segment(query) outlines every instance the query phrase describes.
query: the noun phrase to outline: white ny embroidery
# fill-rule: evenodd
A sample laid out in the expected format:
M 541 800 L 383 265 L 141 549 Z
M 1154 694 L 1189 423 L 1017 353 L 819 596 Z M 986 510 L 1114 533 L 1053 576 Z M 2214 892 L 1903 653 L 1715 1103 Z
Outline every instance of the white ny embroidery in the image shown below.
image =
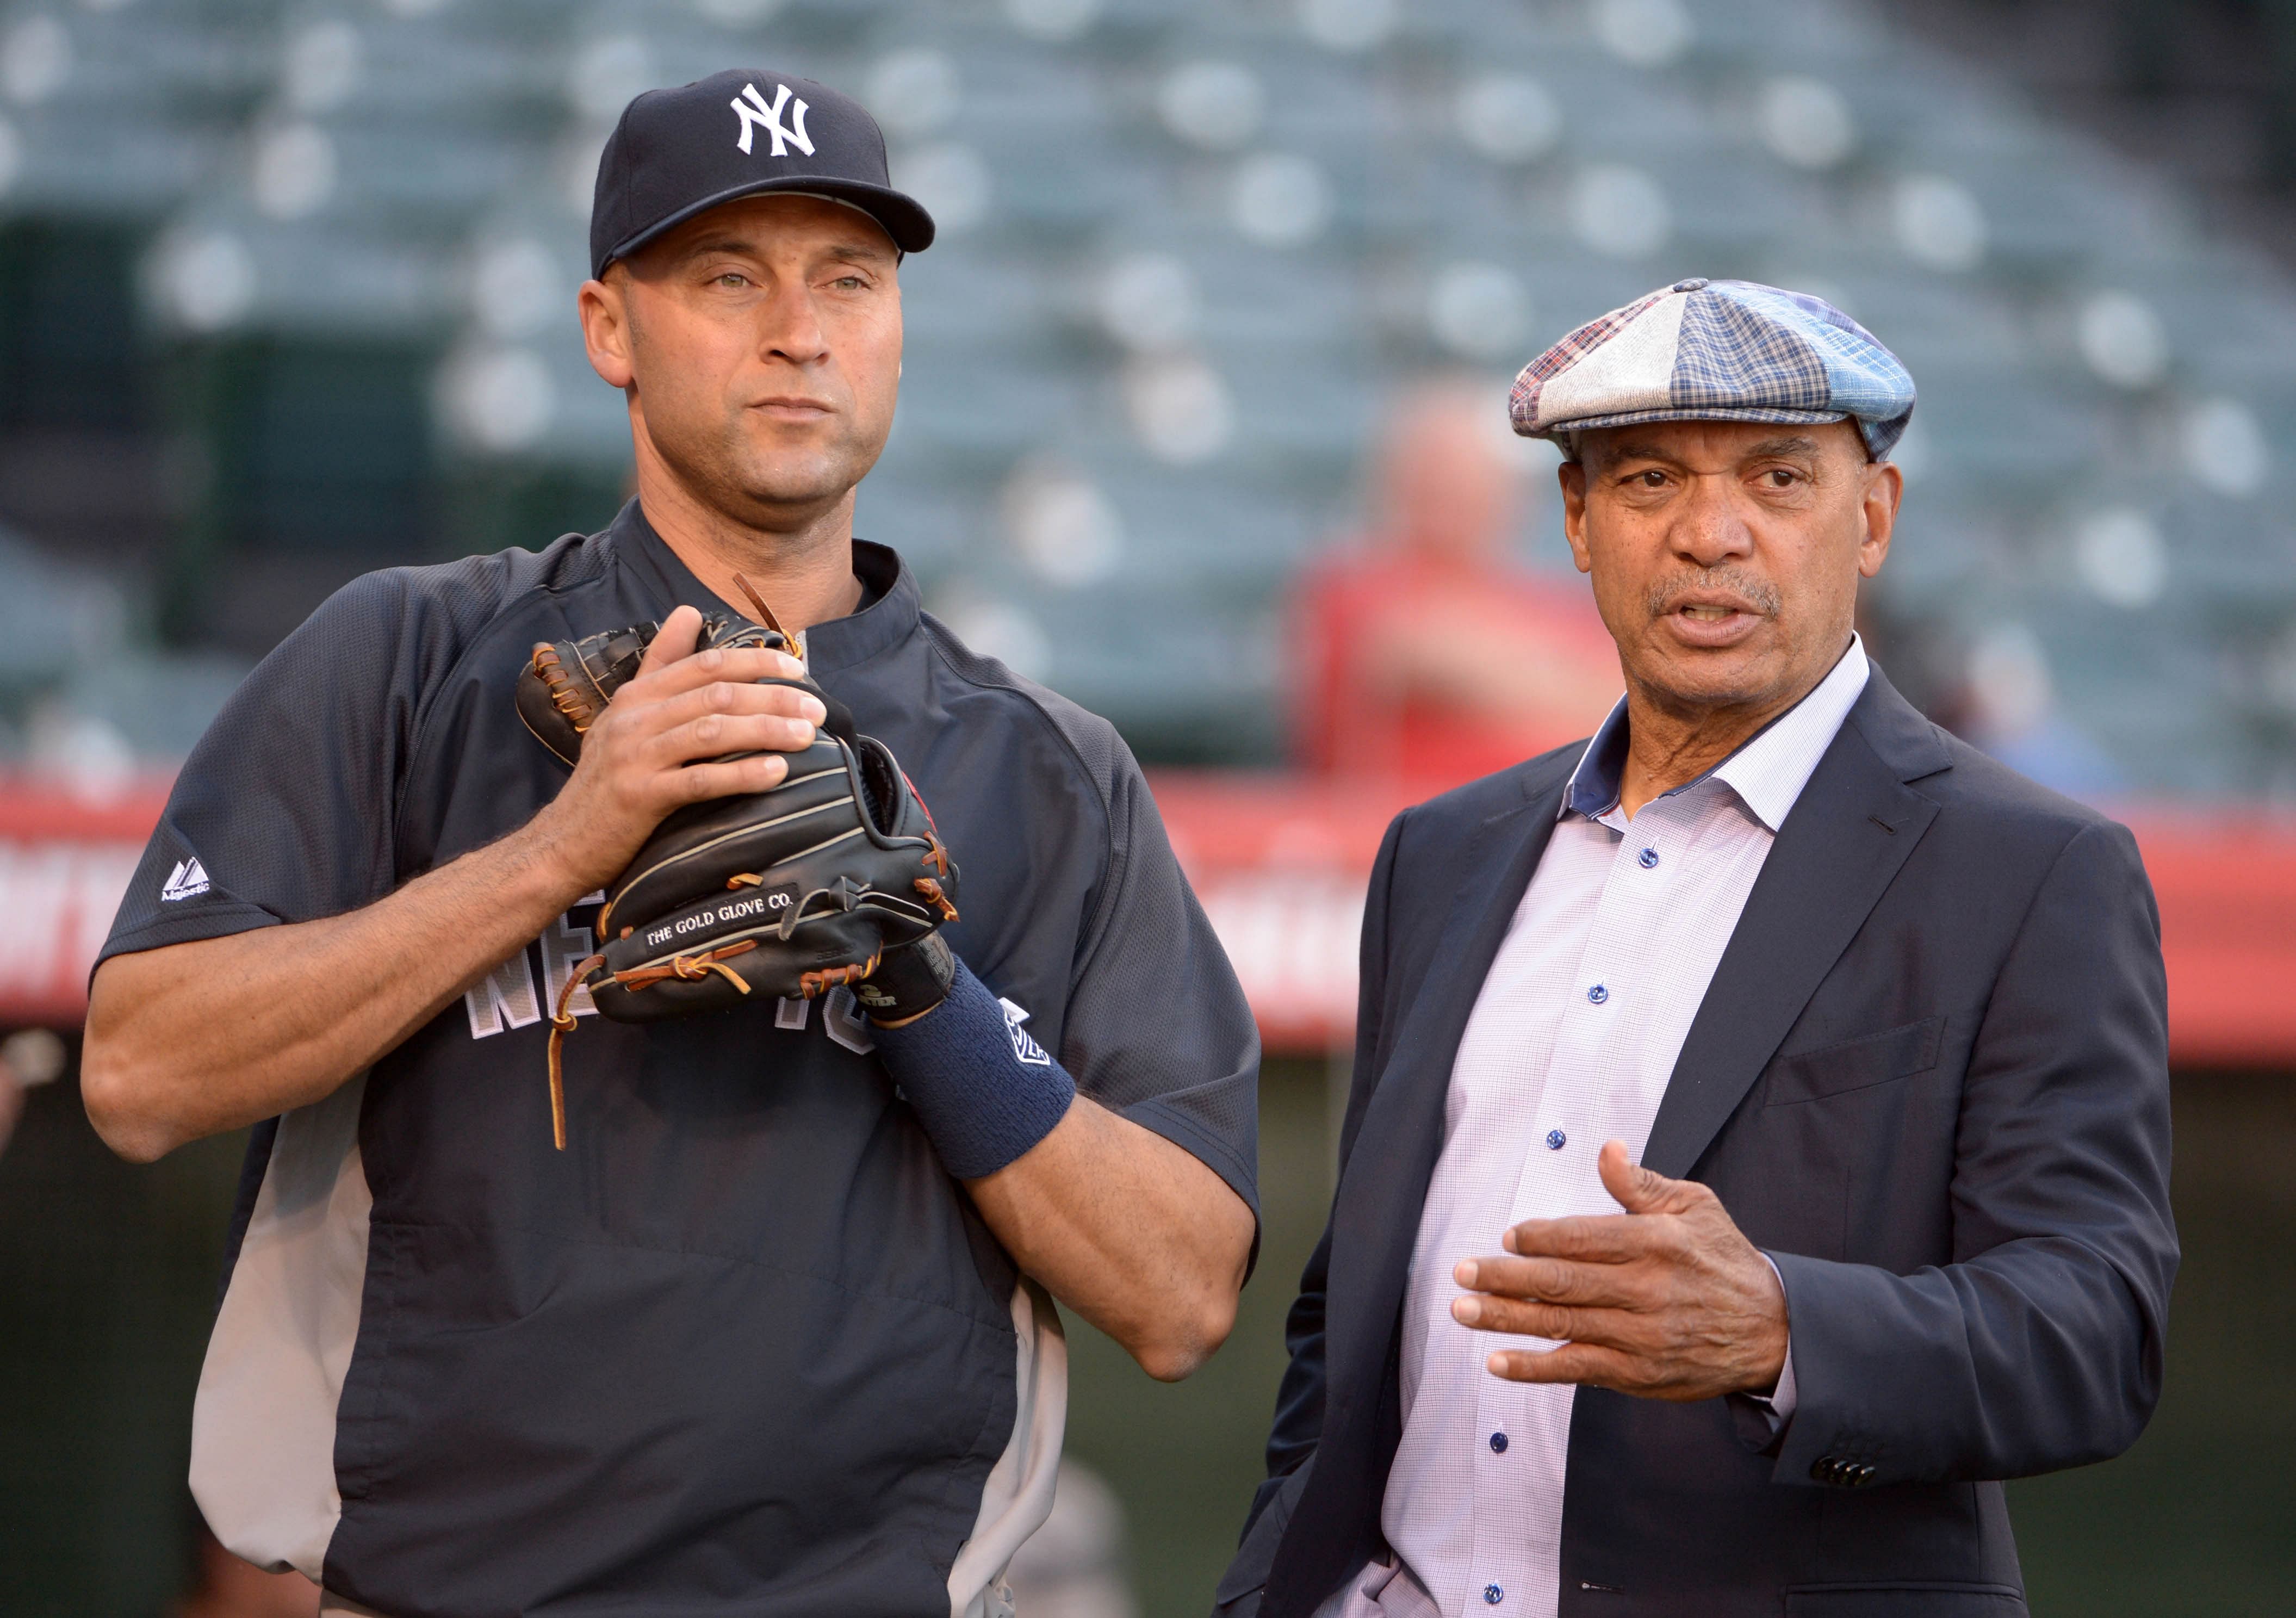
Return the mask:
M 771 141 L 768 155 L 777 158 L 786 156 L 786 144 L 795 144 L 806 156 L 814 156 L 815 147 L 806 131 L 807 102 L 795 100 L 790 126 L 784 127 L 780 119 L 784 107 L 791 103 L 791 92 L 786 85 L 777 85 L 775 96 L 769 106 L 753 84 L 745 86 L 743 92 L 730 103 L 741 119 L 737 147 L 744 155 L 751 152 L 753 134 L 758 127 L 766 130 Z

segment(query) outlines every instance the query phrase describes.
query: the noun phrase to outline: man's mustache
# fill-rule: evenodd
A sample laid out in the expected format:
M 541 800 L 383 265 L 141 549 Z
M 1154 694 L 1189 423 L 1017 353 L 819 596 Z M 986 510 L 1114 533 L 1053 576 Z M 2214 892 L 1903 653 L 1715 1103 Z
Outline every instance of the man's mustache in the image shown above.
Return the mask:
M 1783 599 L 1775 586 L 1759 576 L 1741 569 L 1726 567 L 1676 576 L 1652 585 L 1646 595 L 1646 610 L 1652 618 L 1673 612 L 1686 596 L 1728 595 L 1744 606 L 1762 615 L 1775 615 Z

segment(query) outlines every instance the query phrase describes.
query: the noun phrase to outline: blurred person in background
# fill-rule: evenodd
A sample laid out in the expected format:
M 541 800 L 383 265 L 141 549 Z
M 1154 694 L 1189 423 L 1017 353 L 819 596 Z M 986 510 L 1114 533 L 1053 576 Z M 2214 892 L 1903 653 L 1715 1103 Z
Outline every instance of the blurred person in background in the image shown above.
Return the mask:
M 1029 1618 L 1138 1618 L 1127 1576 L 1128 1556 L 1124 1507 L 1116 1493 L 1098 1474 L 1073 1459 L 1063 1459 L 1059 1468 L 1057 1489 L 1051 1515 L 1044 1524 L 1015 1555 L 1005 1580 L 1016 1613 Z
M 926 210 L 889 184 L 882 131 L 860 104 L 809 79 L 733 70 L 631 101 L 601 154 L 578 315 L 592 368 L 623 398 L 639 490 L 603 532 L 455 563 L 372 573 L 340 590 L 249 676 L 184 766 L 93 976 L 82 1093 L 98 1132 L 132 1160 L 252 1125 L 226 1277 L 192 1417 L 193 1492 L 222 1544 L 263 1567 L 301 1569 L 344 1618 L 552 1611 L 991 1618 L 1013 1555 L 1050 1514 L 1066 1416 L 1066 1350 L 1055 1296 L 1164 1380 L 1187 1376 L 1226 1336 L 1256 1237 L 1258 1035 L 1234 973 L 1179 869 L 1139 768 L 1108 722 L 978 656 L 921 611 L 917 579 L 896 553 L 853 536 L 855 498 L 890 433 L 904 352 L 900 267 L 935 238 Z M 578 1126 L 554 1146 L 545 1043 L 573 1024 L 605 888 L 678 807 L 779 786 L 835 702 L 899 758 L 964 874 L 934 981 L 884 992 L 909 949 L 871 957 L 860 983 L 664 1021 L 595 1024 L 570 1054 L 564 1094 Z M 572 769 L 526 732 L 512 698 L 537 646 L 642 624 L 643 660 L 585 730 Z M 741 613 L 752 579 L 793 632 L 796 651 L 696 646 L 705 612 Z
M 1871 663 L 1853 624 L 1859 588 L 1887 560 L 1904 483 L 1888 456 L 1913 415 L 1913 379 L 1874 336 L 1822 300 L 1744 283 L 1685 279 L 1574 331 L 1521 373 L 1510 407 L 1517 431 L 1562 443 L 1565 532 L 1620 653 L 1628 692 L 1594 735 L 1407 810 L 1390 825 L 1369 883 L 1356 1058 L 1331 1219 L 1287 1323 L 1291 1361 L 1242 1545 L 1215 1597 L 1227 1618 L 1361 1618 L 1829 1613 L 1952 1618 L 2026 1610 L 2002 1482 L 2111 1458 L 2136 1441 L 2159 1398 L 2177 1239 L 2169 1211 L 2166 998 L 2157 908 L 2128 830 L 2027 780 L 1921 717 Z
M 0 1152 L 4 1152 L 23 1112 L 26 1088 L 19 1080 L 4 1057 L 0 1057 Z
M 2108 800 L 2126 793 L 2128 780 L 2113 760 L 2061 709 L 2044 646 L 2030 627 L 2011 621 L 1994 624 L 1975 637 L 1967 648 L 1964 679 L 1957 704 L 1963 722 L 1948 727 L 2021 774 L 2084 802 Z
M 29 1090 L 52 1083 L 61 1075 L 70 1058 L 61 1038 L 48 1029 L 25 1029 L 0 1039 L 0 1152 L 4 1152 L 24 1112 Z
M 1426 381 L 1396 400 L 1378 442 L 1371 480 L 1374 518 L 1362 542 L 1320 563 L 1305 578 L 1293 612 L 1298 749 L 1305 763 L 1321 772 L 1404 780 L 1426 792 L 1485 775 L 1587 733 L 1609 710 L 1620 689 L 1617 653 L 1583 592 L 1528 569 L 1513 555 L 1527 493 L 1518 455 L 1490 426 L 1490 390 L 1462 378 Z

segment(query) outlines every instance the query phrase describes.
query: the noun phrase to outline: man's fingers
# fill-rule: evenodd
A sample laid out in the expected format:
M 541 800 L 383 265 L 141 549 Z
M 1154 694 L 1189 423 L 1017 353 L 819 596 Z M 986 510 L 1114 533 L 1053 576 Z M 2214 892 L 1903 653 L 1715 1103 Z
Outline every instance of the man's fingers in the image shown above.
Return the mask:
M 1583 1263 L 1554 1258 L 1487 1257 L 1461 1261 L 1453 1272 L 1457 1285 L 1476 1292 L 1554 1303 L 1607 1307 L 1632 1307 L 1642 1301 L 1636 1274 L 1617 1263 Z
M 1566 1343 L 1553 1351 L 1495 1350 L 1487 1359 L 1487 1368 L 1496 1376 L 1524 1383 L 1589 1384 L 1607 1386 L 1630 1385 L 1635 1369 L 1628 1358 L 1605 1347 L 1580 1343 Z
M 1712 1195 L 1707 1188 L 1690 1182 L 1673 1180 L 1634 1162 L 1622 1141 L 1607 1141 L 1597 1156 L 1598 1176 L 1605 1188 L 1628 1214 L 1677 1214 L 1685 1212 Z
M 711 712 L 661 732 L 645 743 L 639 757 L 657 768 L 672 768 L 715 759 L 726 753 L 766 751 L 786 752 L 801 751 L 812 744 L 816 732 L 811 722 L 774 714 L 737 714 Z
M 1532 1336 L 1561 1341 L 1585 1339 L 1607 1342 L 1609 1335 L 1593 1323 L 1602 1311 L 1583 1311 L 1533 1300 L 1521 1300 L 1470 1293 L 1454 1299 L 1450 1310 L 1456 1321 L 1472 1329 L 1510 1335 Z
M 825 705 L 811 693 L 794 686 L 716 680 L 653 703 L 649 720 L 665 729 L 713 714 L 777 716 L 816 726 L 826 719 Z
M 617 694 L 617 701 L 627 692 L 638 702 L 659 701 L 715 682 L 751 683 L 763 679 L 792 679 L 805 677 L 804 664 L 786 653 L 758 648 L 713 648 L 678 658 L 660 667 L 646 667 Z M 667 636 L 667 629 L 650 645 L 648 658 Z
M 1551 1351 L 1496 1351 L 1487 1359 L 1487 1369 L 1505 1379 L 1529 1383 L 1567 1384 L 1603 1388 L 1639 1397 L 1686 1402 L 1710 1398 L 1728 1390 L 1707 1379 L 1660 1369 L 1644 1359 L 1589 1343 L 1569 1343 Z
M 657 671 L 689 655 L 693 650 L 701 630 L 702 614 L 689 604 L 675 607 L 647 646 L 635 679 Z
M 1667 1238 L 1660 1220 L 1636 1215 L 1596 1215 L 1525 1221 L 1508 1228 L 1502 1236 L 1502 1244 L 1510 1254 L 1526 1257 L 1545 1257 L 1594 1263 L 1624 1263 L 1650 1254 Z
M 787 758 L 777 752 L 750 758 L 693 765 L 676 772 L 671 778 L 677 793 L 687 802 L 765 791 L 779 784 L 787 774 Z

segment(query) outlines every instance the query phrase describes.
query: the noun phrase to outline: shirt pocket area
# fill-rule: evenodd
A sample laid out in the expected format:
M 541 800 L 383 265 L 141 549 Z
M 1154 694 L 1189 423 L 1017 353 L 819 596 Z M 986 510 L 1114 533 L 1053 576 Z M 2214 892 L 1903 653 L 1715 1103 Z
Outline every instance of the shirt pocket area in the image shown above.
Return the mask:
M 1767 1074 L 1764 1105 L 1775 1106 L 1806 1103 L 1889 1083 L 1935 1068 L 1939 1059 L 1947 1018 L 1940 1014 L 1831 1046 L 1778 1058 Z

